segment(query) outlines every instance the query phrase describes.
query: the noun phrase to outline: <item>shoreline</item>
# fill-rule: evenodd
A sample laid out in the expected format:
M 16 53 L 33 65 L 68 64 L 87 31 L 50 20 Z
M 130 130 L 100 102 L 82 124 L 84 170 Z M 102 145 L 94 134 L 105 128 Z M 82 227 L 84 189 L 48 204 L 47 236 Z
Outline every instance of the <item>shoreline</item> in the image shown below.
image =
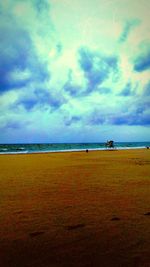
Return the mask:
M 90 148 L 86 149 L 87 148 L 83 149 L 75 149 L 59 150 L 43 151 L 31 151 L 33 152 L 28 151 L 12 152 L 0 152 L 0 155 L 17 155 L 24 154 L 22 155 L 33 154 L 42 154 L 59 153 L 65 153 L 82 152 L 86 152 L 87 149 L 89 151 L 87 152 L 100 151 L 121 151 L 128 150 L 126 151 L 135 150 L 144 150 L 146 149 L 147 151 L 147 147 L 115 147 L 113 148 L 100 148 L 94 149 Z

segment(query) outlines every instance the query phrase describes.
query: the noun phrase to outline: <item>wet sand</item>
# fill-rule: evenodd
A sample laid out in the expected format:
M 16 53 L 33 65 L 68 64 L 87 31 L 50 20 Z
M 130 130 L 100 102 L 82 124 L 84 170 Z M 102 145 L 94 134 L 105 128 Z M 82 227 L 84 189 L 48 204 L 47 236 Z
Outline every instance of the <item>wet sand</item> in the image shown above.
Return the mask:
M 142 149 L 140 150 L 108 151 L 95 151 L 87 153 L 83 152 L 17 155 L 0 155 L 0 266 L 5 267 L 112 267 L 126 267 L 130 266 L 139 267 L 150 267 L 150 150 Z

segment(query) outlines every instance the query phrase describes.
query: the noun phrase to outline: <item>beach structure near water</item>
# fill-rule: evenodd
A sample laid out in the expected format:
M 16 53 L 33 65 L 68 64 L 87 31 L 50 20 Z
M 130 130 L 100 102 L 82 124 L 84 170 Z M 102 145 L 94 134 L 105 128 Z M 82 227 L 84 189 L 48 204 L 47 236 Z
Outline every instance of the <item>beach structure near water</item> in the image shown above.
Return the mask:
M 114 141 L 112 140 L 107 140 L 106 144 L 105 144 L 107 148 L 114 148 Z

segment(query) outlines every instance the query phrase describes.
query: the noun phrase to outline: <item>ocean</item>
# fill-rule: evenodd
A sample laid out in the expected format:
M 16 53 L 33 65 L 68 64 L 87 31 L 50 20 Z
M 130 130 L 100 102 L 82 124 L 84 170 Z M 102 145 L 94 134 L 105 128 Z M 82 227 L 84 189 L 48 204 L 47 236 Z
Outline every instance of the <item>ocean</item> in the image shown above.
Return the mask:
M 0 154 L 9 154 L 36 153 L 56 152 L 78 151 L 85 151 L 86 149 L 91 150 L 103 150 L 107 149 L 105 145 L 105 143 L 44 143 L 42 144 L 38 143 L 40 144 L 0 144 Z M 146 142 L 115 142 L 114 144 L 116 149 L 133 149 L 150 147 L 150 141 Z

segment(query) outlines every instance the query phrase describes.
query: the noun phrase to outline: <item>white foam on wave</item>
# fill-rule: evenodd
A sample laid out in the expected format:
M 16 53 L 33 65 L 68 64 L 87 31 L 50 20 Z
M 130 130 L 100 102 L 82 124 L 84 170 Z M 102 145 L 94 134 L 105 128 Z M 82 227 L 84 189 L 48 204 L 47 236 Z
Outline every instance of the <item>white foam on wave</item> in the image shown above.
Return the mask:
M 11 154 L 28 154 L 30 152 L 28 151 L 18 151 L 20 152 L 16 151 L 9 151 L 7 152 L 0 152 L 0 154 L 6 155 Z

